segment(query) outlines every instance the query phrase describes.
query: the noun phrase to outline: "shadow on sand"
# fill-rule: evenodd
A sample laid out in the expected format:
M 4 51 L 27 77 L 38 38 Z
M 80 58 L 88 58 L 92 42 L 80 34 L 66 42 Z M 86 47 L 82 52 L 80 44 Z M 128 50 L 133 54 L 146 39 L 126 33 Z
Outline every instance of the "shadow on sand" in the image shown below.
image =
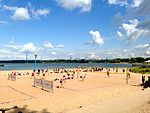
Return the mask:
M 15 109 L 7 113 L 51 113 L 53 112 L 49 112 L 47 109 L 43 109 L 42 111 L 34 111 L 27 108 L 29 106 L 25 105 L 22 107 L 18 107 Z
M 130 86 L 140 87 L 143 85 L 141 84 L 134 84 Z

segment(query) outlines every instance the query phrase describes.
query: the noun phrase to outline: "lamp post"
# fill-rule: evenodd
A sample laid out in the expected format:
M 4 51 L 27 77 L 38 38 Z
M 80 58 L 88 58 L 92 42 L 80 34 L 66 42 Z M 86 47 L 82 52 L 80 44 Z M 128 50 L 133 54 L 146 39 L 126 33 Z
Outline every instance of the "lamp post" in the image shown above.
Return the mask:
M 36 71 L 36 61 L 37 55 L 35 53 L 35 59 L 34 68 L 35 73 Z
M 36 61 L 37 55 L 35 53 L 34 57 L 35 55 L 35 59 L 34 68 L 34 85 L 32 86 L 35 86 L 35 79 L 36 67 Z

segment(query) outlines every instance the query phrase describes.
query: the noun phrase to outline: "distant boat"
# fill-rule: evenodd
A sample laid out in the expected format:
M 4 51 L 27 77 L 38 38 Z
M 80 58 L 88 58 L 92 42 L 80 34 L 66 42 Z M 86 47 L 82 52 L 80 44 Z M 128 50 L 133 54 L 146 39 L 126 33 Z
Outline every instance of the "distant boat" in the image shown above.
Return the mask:
M 0 64 L 0 67 L 4 67 L 4 64 Z

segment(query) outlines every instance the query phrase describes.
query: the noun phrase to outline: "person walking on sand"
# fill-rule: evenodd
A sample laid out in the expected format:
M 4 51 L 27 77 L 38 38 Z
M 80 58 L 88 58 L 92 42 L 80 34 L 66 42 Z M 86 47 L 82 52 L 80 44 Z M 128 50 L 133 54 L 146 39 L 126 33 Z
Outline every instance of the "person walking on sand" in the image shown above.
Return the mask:
M 131 73 L 127 72 L 126 77 L 126 84 L 128 84 L 128 80 L 130 79 L 130 74 Z
M 107 72 L 107 77 L 110 77 L 110 74 L 108 69 Z
M 60 80 L 60 88 L 63 88 L 63 83 L 65 79 L 63 76 Z

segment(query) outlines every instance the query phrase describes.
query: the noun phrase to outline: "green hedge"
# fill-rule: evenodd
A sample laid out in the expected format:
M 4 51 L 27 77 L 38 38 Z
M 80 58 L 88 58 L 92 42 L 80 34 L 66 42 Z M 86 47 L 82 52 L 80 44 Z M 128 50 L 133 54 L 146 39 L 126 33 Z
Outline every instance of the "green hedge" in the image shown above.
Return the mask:
M 131 67 L 131 72 L 138 73 L 146 74 L 144 73 L 150 73 L 150 68 L 146 67 L 145 68 L 143 67 L 133 67 L 132 69 Z

